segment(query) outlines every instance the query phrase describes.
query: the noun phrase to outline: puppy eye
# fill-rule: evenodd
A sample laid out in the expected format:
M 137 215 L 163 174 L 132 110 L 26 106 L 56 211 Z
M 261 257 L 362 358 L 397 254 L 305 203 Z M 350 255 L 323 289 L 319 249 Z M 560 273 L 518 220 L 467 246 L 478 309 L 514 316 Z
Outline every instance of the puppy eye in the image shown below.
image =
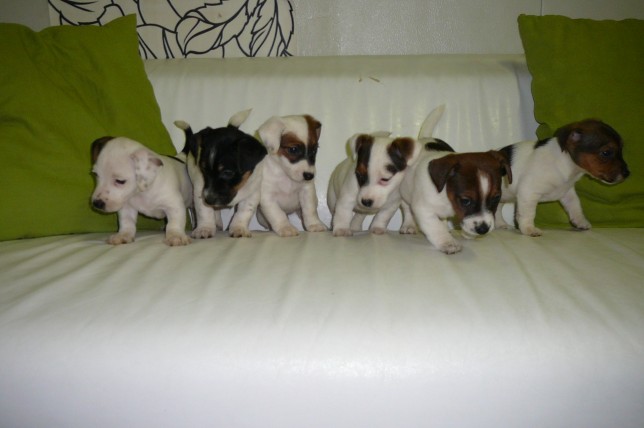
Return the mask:
M 600 157 L 604 159 L 611 159 L 614 155 L 614 151 L 609 149 L 610 150 L 604 150 L 600 152 Z
M 124 186 L 122 185 L 126 184 L 126 180 L 116 179 L 114 181 L 117 186 Z
M 287 150 L 289 154 L 295 156 L 301 154 L 301 150 L 299 146 L 292 146 L 287 149 Z
M 390 181 L 393 176 L 391 177 L 384 177 L 379 180 L 379 182 L 381 185 L 385 185 Z
M 228 180 L 232 179 L 234 175 L 234 171 L 228 169 L 224 169 L 226 170 L 221 171 L 220 176 L 221 179 Z
M 462 206 L 466 208 L 471 206 L 472 204 L 472 200 L 469 198 L 465 197 L 461 197 L 459 200 L 459 202 Z

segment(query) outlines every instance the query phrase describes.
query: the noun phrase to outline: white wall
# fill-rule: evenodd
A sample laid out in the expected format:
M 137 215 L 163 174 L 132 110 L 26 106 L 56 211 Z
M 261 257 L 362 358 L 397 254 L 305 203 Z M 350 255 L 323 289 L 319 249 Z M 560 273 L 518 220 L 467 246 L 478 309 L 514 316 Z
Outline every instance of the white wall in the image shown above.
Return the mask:
M 523 53 L 516 21 L 519 14 L 560 14 L 576 18 L 609 19 L 644 18 L 644 0 L 386 0 L 291 0 L 296 12 L 296 48 L 292 51 L 297 55 L 319 56 L 324 55 L 416 54 L 437 53 Z M 47 0 L 0 0 L 0 21 L 21 23 L 38 30 L 50 25 Z

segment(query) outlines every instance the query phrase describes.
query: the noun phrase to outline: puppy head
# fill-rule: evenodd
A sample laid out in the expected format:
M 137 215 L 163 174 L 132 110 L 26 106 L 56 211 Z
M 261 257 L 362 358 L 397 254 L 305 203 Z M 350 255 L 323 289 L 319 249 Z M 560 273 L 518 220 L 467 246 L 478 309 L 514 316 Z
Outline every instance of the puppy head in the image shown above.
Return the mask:
M 276 157 L 281 167 L 290 179 L 297 182 L 310 181 L 315 177 L 315 163 L 321 131 L 321 123 L 309 115 L 298 116 L 270 117 L 258 130 L 259 136 L 266 146 L 269 155 Z
M 499 152 L 493 151 L 482 153 L 473 153 L 451 154 L 431 161 L 428 168 L 430 177 L 439 193 L 445 189 L 453 210 L 462 230 L 467 238 L 485 234 L 494 229 L 494 216 L 501 198 L 502 176 L 507 176 L 508 182 L 512 183 L 512 174 L 508 160 Z
M 360 134 L 353 136 L 349 143 L 352 157 L 356 160 L 355 174 L 359 187 L 357 202 L 360 207 L 367 210 L 378 210 L 385 204 L 390 194 L 398 189 L 404 176 L 405 171 L 412 161 L 416 159 L 421 150 L 420 146 L 413 138 L 391 138 L 380 133 L 374 134 Z
M 204 203 L 216 208 L 221 208 L 229 206 L 246 183 L 252 174 L 256 166 L 266 156 L 266 150 L 258 140 L 234 127 L 215 128 L 207 128 L 194 135 L 191 146 L 195 149 L 189 153 L 194 158 L 204 183 L 202 194 Z
M 619 134 L 610 126 L 598 120 L 588 119 L 570 124 L 558 129 L 555 134 L 562 151 L 568 152 L 574 162 L 592 176 L 608 184 L 615 184 L 624 181 L 630 174 L 627 165 L 622 156 L 623 142 Z
M 114 138 L 110 137 L 103 137 L 93 142 L 91 148 L 93 166 L 92 171 L 96 178 L 96 186 L 91 199 L 92 206 L 99 210 L 107 212 L 115 212 L 121 209 L 126 202 L 135 194 L 148 190 L 156 177 L 159 168 L 163 166 L 163 162 L 156 154 L 139 143 L 123 137 Z

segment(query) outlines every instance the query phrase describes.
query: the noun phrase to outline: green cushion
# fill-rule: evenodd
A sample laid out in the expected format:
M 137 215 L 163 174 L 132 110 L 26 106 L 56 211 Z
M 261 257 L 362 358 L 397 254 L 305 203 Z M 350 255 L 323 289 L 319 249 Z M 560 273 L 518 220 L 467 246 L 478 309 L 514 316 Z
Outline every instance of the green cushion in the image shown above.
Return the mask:
M 85 26 L 79 27 L 65 26 L 48 28 L 38 33 L 18 24 L 0 24 L 0 141 L 2 148 L 0 165 L 0 240 L 74 233 L 116 231 L 116 214 L 101 214 L 92 210 L 89 201 L 95 183 L 91 175 L 90 144 L 96 138 L 107 135 L 130 137 L 161 153 L 175 153 L 169 135 L 161 120 L 161 114 L 138 52 L 138 37 L 136 31 L 136 19 L 133 15 L 118 19 L 103 27 Z M 158 228 L 163 225 L 158 221 L 139 221 L 139 227 Z
M 644 21 L 631 19 L 620 21 L 596 21 L 584 19 L 572 19 L 560 16 L 531 16 L 521 15 L 518 19 L 519 29 L 525 52 L 528 67 L 532 75 L 532 90 L 536 120 L 540 125 L 537 132 L 539 138 L 550 137 L 559 126 L 586 118 L 598 118 L 614 127 L 625 141 L 624 156 L 632 175 L 622 184 L 609 186 L 587 177 L 582 178 L 576 185 L 587 219 L 596 227 L 644 227 Z M 537 223 L 548 227 L 569 225 L 567 217 L 558 203 L 540 204 L 537 214 Z

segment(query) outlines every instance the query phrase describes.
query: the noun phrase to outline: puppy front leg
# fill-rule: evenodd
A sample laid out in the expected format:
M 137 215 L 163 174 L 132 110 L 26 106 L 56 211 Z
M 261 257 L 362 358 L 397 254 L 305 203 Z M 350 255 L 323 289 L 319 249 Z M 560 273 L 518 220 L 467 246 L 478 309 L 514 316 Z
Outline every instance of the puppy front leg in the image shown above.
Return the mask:
M 358 232 L 362 231 L 364 221 L 367 216 L 364 214 L 358 213 L 354 213 L 352 220 L 351 218 L 350 226 L 350 230 L 353 232 Z
M 230 223 L 229 230 L 229 235 L 234 238 L 247 237 L 251 237 L 252 235 L 249 229 L 249 225 L 253 215 L 256 212 L 259 198 L 257 197 L 250 197 L 240 202 L 237 206 Z
M 461 251 L 462 247 L 460 243 L 454 239 L 449 231 L 445 222 L 434 214 L 429 213 L 425 215 L 415 215 L 419 227 L 422 232 L 430 242 L 434 246 L 445 254 L 453 254 Z M 414 209 L 414 213 L 422 213 L 423 210 Z
M 406 202 L 402 201 L 401 206 L 403 220 L 399 232 L 401 234 L 416 234 L 417 232 L 416 222 L 415 221 L 412 213 L 411 208 Z
M 278 235 L 282 237 L 292 237 L 300 235 L 298 231 L 290 222 L 286 214 L 275 201 L 266 198 L 262 195 L 260 205 L 265 218 L 270 225 L 272 230 Z
M 333 236 L 352 236 L 353 232 L 352 223 L 353 211 L 355 207 L 355 202 L 356 196 L 353 194 L 347 194 L 345 193 L 340 195 L 336 205 L 332 220 L 333 232 Z M 358 216 L 361 214 L 355 214 Z
M 305 185 L 300 194 L 300 203 L 302 214 L 302 222 L 306 231 L 311 232 L 322 232 L 327 230 L 327 228 L 320 219 L 317 210 L 318 204 L 318 200 L 314 185 L 311 182 L 311 185 Z
M 391 219 L 400 205 L 397 202 L 392 204 L 387 204 L 381 208 L 378 212 L 374 217 L 370 226 L 369 231 L 374 234 L 379 235 L 385 234 L 387 231 L 387 227 Z
M 138 212 L 137 210 L 129 206 L 125 206 L 120 210 L 118 212 L 118 217 L 119 229 L 117 234 L 113 234 L 107 239 L 107 243 L 113 245 L 117 245 L 130 243 L 134 241 L 136 230 L 136 224 Z
M 216 232 L 216 212 L 212 207 L 205 205 L 202 201 L 201 194 L 195 196 L 195 208 L 197 220 L 197 227 L 192 232 L 192 237 L 196 239 L 205 239 L 213 237 Z
M 516 220 L 519 228 L 522 234 L 533 237 L 541 236 L 543 232 L 534 225 L 534 221 L 536 213 L 536 209 L 540 195 L 529 195 L 529 197 L 518 197 L 516 204 Z
M 578 195 L 577 195 L 574 186 L 560 199 L 560 202 L 569 216 L 570 221 L 575 228 L 581 230 L 589 230 L 591 226 L 590 222 L 585 218 Z
M 186 216 L 186 210 L 181 203 L 177 206 L 170 209 L 166 210 L 166 216 L 168 220 L 166 227 L 165 238 L 164 243 L 170 246 L 180 246 L 189 244 L 192 240 L 185 234 Z

